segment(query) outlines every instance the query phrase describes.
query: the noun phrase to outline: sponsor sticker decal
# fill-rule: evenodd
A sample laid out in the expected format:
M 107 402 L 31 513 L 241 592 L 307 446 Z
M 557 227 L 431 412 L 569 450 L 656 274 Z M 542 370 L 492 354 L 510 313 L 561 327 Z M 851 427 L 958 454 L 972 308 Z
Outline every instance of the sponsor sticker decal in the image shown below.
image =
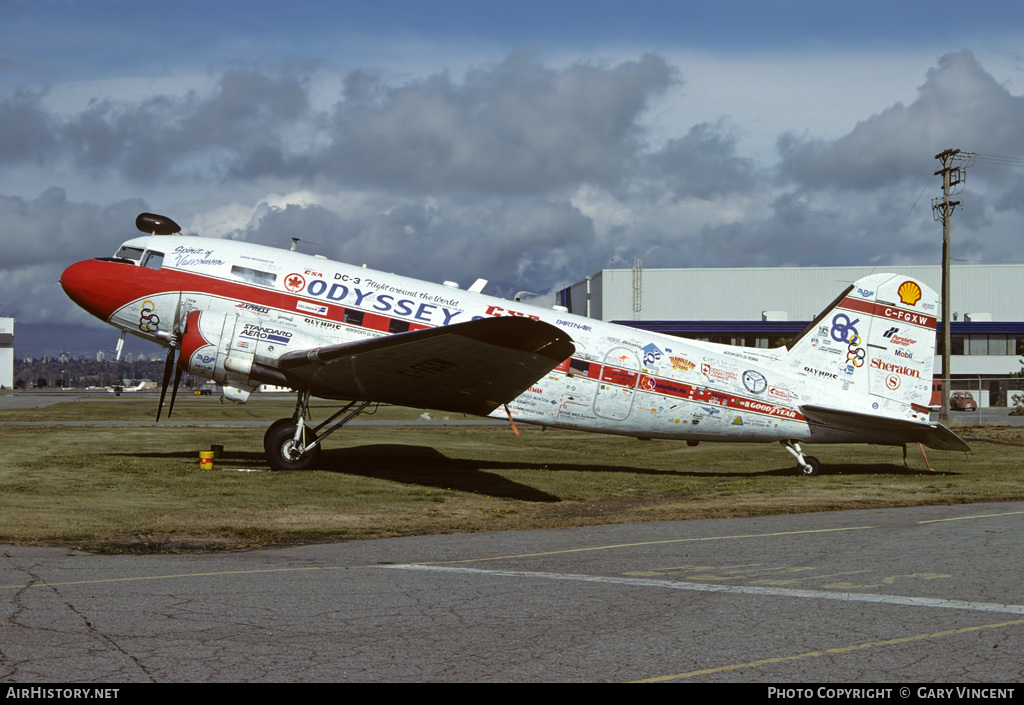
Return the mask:
M 912 306 L 915 306 L 922 296 L 922 291 L 920 287 L 916 282 L 908 280 L 901 284 L 897 292 L 900 298 L 901 303 Z
M 641 349 L 645 353 L 643 358 L 645 366 L 652 367 L 663 355 L 662 351 L 655 345 L 651 343 Z
M 258 340 L 265 340 L 271 342 L 287 345 L 290 341 L 292 336 L 291 332 L 281 329 L 267 328 L 254 324 L 246 324 L 241 334 L 242 337 Z
M 676 356 L 671 356 L 670 361 L 673 369 L 685 372 L 692 371 L 695 367 L 696 364 L 684 358 Z
M 881 370 L 887 372 L 893 372 L 904 376 L 920 378 L 920 370 L 903 365 L 885 362 L 877 358 L 872 358 L 871 363 L 871 368 Z
M 746 370 L 741 377 L 744 385 L 747 390 L 754 394 L 761 394 L 767 389 L 767 382 L 764 375 L 754 370 Z
M 856 326 L 861 319 L 858 318 L 851 321 L 849 316 L 844 313 L 838 313 L 832 318 L 831 336 L 833 340 L 849 344 L 852 342 L 851 337 L 857 335 L 859 340 L 858 332 Z
M 296 302 L 296 309 L 308 313 L 321 316 L 326 316 L 328 312 L 328 306 L 300 300 Z

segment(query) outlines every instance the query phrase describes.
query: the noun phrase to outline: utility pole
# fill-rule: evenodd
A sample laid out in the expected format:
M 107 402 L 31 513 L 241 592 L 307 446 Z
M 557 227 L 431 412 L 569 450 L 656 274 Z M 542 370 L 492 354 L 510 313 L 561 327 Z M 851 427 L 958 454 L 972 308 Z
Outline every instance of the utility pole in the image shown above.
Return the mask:
M 955 159 L 962 151 L 958 149 L 947 149 L 934 156 L 942 163 L 942 168 L 933 175 L 941 175 L 943 180 L 943 197 L 932 201 L 933 214 L 936 220 L 941 220 L 943 225 L 942 264 L 942 306 L 943 338 L 940 422 L 948 422 L 951 372 L 950 363 L 951 345 L 950 286 L 950 229 L 951 217 L 956 206 L 960 205 L 960 201 L 950 201 L 952 190 L 962 185 L 966 176 L 965 167 L 951 165 Z M 960 188 L 954 192 L 959 193 Z

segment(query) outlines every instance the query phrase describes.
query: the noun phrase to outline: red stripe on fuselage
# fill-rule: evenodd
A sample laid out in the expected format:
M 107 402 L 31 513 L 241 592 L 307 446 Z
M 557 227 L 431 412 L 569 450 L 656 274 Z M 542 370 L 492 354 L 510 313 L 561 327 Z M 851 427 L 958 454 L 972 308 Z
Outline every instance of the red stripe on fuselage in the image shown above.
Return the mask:
M 802 414 L 791 408 L 753 398 L 738 396 L 717 390 L 705 385 L 695 385 L 645 374 L 639 375 L 636 371 L 572 358 L 555 369 L 565 372 L 571 372 L 575 376 L 599 379 L 603 383 L 689 401 L 697 403 L 744 411 L 772 417 L 800 421 L 806 420 Z M 639 379 L 639 384 L 633 384 Z
M 936 329 L 936 317 L 904 309 L 892 305 L 877 303 L 852 297 L 848 297 L 839 304 L 838 308 L 854 311 L 891 320 L 895 320 L 925 328 Z
M 247 284 L 169 268 L 155 270 L 128 263 L 100 260 L 88 260 L 69 266 L 62 276 L 61 282 L 70 297 L 86 310 L 107 322 L 115 311 L 134 301 L 159 294 L 179 292 L 213 296 L 285 311 L 291 314 L 343 323 L 346 308 L 356 311 L 363 310 L 326 302 L 315 297 L 299 295 L 265 289 Z M 362 325 L 354 326 L 387 333 L 392 320 L 402 320 L 408 322 L 408 331 L 431 327 L 420 323 L 364 311 Z M 322 315 L 300 310 L 297 305 L 301 301 L 325 307 L 327 312 Z

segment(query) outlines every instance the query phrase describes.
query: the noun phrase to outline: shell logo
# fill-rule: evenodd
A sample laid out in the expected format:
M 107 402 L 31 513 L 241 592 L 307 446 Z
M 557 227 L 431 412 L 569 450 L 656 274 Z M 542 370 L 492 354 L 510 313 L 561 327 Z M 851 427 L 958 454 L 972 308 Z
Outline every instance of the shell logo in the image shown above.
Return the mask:
M 913 306 L 922 298 L 922 291 L 920 287 L 917 283 L 908 280 L 901 284 L 898 290 L 899 297 L 901 302 L 908 305 Z

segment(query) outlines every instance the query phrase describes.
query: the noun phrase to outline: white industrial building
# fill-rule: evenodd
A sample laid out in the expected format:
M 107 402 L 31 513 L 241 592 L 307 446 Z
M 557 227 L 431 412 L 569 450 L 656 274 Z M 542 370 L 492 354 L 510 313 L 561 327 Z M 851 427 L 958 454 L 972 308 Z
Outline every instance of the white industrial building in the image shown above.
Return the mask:
M 14 318 L 8 317 L 0 317 L 0 388 L 9 389 L 13 387 L 14 379 L 13 365 L 14 361 L 13 336 L 14 330 Z
M 917 278 L 941 293 L 941 266 L 891 266 L 876 266 L 684 269 L 605 269 L 558 292 L 556 302 L 576 314 L 678 336 L 753 347 L 772 347 L 797 335 L 849 285 L 869 274 L 888 272 Z M 1022 372 L 1020 345 L 1024 337 L 1024 265 L 962 265 L 951 267 L 951 374 L 954 382 L 972 380 L 987 402 L 990 390 L 993 403 L 1004 403 L 1006 385 L 986 385 L 979 382 Z M 934 374 L 941 377 L 941 359 L 937 354 Z M 942 339 L 940 320 L 938 340 Z

